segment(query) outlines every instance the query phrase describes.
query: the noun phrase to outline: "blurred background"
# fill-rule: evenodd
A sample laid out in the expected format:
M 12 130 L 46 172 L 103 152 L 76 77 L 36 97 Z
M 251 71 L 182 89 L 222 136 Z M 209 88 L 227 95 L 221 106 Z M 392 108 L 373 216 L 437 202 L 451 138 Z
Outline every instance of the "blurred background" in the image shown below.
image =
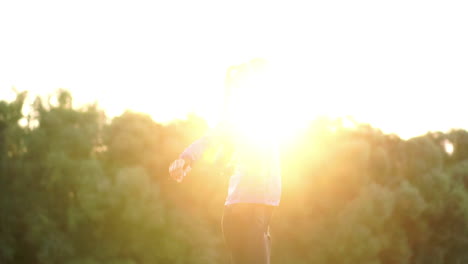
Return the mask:
M 461 1 L 393 1 L 388 3 L 329 1 L 325 3 L 238 1 L 157 2 L 143 1 L 82 1 L 74 3 L 60 1 L 0 2 L 0 263 L 225 263 L 228 258 L 222 239 L 220 223 L 228 179 L 219 166 L 208 159 L 195 166 L 192 174 L 180 185 L 168 179 L 168 165 L 190 143 L 201 136 L 220 119 L 227 68 L 259 56 L 273 63 L 281 82 L 262 92 L 277 99 L 276 126 L 281 132 L 283 191 L 281 206 L 276 210 L 271 228 L 273 239 L 273 263 L 468 263 L 468 136 L 463 95 L 468 85 L 468 16 L 468 6 Z

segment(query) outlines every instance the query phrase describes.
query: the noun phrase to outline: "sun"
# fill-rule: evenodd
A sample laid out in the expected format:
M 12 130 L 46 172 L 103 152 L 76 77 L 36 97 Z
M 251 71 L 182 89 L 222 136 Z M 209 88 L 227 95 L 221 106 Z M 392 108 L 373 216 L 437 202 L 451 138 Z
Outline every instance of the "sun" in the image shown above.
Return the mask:
M 296 105 L 299 100 L 294 100 L 287 81 L 288 78 L 285 73 L 264 59 L 257 58 L 239 65 L 231 66 L 228 70 L 226 78 L 225 105 L 225 119 L 235 127 L 236 131 L 242 136 L 249 139 L 253 142 L 260 144 L 283 141 L 291 137 L 301 128 L 307 124 L 307 119 L 303 116 Z

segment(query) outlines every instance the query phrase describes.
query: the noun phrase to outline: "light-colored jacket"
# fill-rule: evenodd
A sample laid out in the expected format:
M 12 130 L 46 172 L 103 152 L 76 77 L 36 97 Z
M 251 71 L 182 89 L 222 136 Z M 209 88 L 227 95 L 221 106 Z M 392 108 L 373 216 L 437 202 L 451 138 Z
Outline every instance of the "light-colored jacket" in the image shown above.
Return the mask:
M 230 177 L 228 194 L 224 205 L 239 203 L 248 203 L 263 204 L 275 206 L 279 205 L 281 194 L 281 181 L 280 164 L 279 147 L 277 143 L 264 144 L 260 144 L 234 133 L 229 133 L 236 136 L 227 136 L 223 129 L 214 129 L 201 138 L 197 140 L 184 150 L 180 157 L 192 163 L 202 158 L 203 154 L 209 149 L 223 143 L 223 140 L 230 140 L 234 150 L 233 155 L 234 171 Z

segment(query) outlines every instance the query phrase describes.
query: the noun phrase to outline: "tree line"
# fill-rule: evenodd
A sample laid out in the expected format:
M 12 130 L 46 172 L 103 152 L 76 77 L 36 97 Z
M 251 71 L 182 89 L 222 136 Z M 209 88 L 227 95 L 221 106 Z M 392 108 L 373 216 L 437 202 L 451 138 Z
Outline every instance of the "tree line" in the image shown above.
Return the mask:
M 96 104 L 75 109 L 71 93 L 60 91 L 53 95 L 56 102 L 36 98 L 29 114 L 23 114 L 27 92 L 19 93 L 13 102 L 0 101 L 0 263 L 130 264 L 147 263 L 225 263 L 228 258 L 223 244 L 220 223 L 228 179 L 218 164 L 203 160 L 181 185 L 168 179 L 167 166 L 190 143 L 204 134 L 208 128 L 204 120 L 194 115 L 166 124 L 155 123 L 148 115 L 128 111 L 110 120 Z M 364 124 L 349 128 L 341 119 L 317 118 L 299 135 L 282 145 L 283 198 L 272 220 L 273 263 L 303 264 L 308 263 L 380 263 L 384 264 L 401 263 L 468 263 L 468 132 L 460 129 L 447 132 L 432 132 L 406 140 Z

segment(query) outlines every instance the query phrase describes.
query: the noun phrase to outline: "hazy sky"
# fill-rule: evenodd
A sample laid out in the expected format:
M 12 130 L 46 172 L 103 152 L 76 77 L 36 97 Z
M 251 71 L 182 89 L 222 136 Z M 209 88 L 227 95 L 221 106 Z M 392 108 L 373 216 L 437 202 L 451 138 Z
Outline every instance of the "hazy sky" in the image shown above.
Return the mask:
M 309 116 L 320 114 L 343 115 L 355 115 L 357 120 L 369 122 L 387 132 L 396 132 L 404 136 L 420 134 L 428 130 L 444 130 L 454 127 L 468 128 L 465 92 L 468 88 L 468 3 L 462 1 L 226 1 L 4 1 L 0 2 L 0 99 L 12 99 L 11 86 L 35 94 L 45 95 L 60 87 L 69 89 L 78 103 L 97 101 L 111 115 L 117 115 L 127 108 L 151 114 L 155 120 L 165 121 L 175 117 L 183 117 L 192 110 L 211 120 L 215 119 L 223 89 L 224 76 L 227 67 L 254 57 L 264 57 L 282 67 L 284 75 L 291 80 L 285 89 L 291 99 L 291 106 L 286 106 Z

